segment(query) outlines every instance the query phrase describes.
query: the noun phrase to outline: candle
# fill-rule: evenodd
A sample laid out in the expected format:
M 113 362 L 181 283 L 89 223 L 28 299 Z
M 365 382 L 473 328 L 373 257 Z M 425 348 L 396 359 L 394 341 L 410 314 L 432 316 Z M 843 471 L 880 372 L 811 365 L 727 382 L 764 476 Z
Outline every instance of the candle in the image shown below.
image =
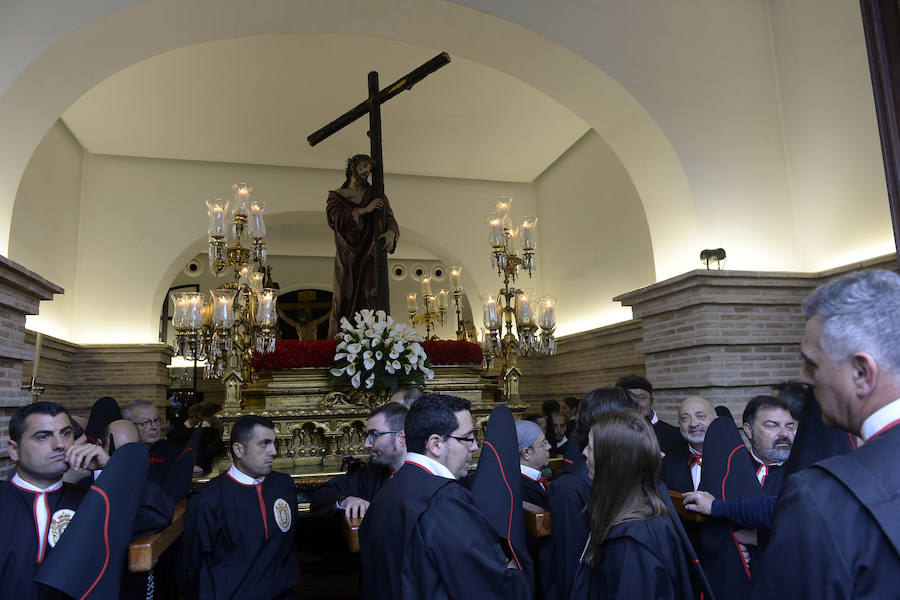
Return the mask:
M 483 321 L 485 326 L 490 330 L 494 330 L 500 328 L 500 315 L 496 299 L 492 295 L 482 296 L 483 306 Z
M 505 218 L 508 214 L 510 209 L 513 198 L 512 196 L 500 196 L 497 201 L 496 206 L 496 211 L 500 216 Z
M 260 292 L 263 288 L 263 280 L 266 274 L 259 272 L 255 272 L 250 274 L 250 288 L 255 292 Z
M 491 247 L 495 249 L 503 247 L 505 243 L 504 223 L 503 218 L 498 215 L 495 215 L 488 219 L 489 231 L 489 239 Z
M 423 277 L 421 280 L 423 296 L 427 297 L 428 296 L 432 296 L 431 281 L 431 277 Z
M 242 182 L 238 184 L 233 184 L 232 188 L 235 194 L 235 198 L 242 201 L 248 199 L 251 193 L 253 188 Z
M 445 289 L 440 289 L 437 296 L 438 300 L 438 309 L 441 311 L 446 311 L 448 306 L 448 291 Z
M 407 300 L 408 308 L 409 312 L 414 313 L 417 311 L 417 293 L 412 292 L 407 294 Z
M 257 302 L 258 304 L 256 318 L 256 322 L 262 326 L 270 326 L 274 324 L 276 320 L 276 297 L 275 290 L 267 288 L 257 293 Z
M 461 274 L 461 267 L 455 266 L 450 268 L 450 273 L 449 275 L 451 290 L 455 292 L 458 292 L 462 290 L 460 282 Z
M 539 324 L 542 330 L 549 331 L 555 329 L 555 305 L 556 299 L 552 297 L 541 298 L 539 312 Z
M 237 290 L 221 289 L 210 291 L 213 298 L 212 317 L 213 324 L 216 328 L 223 329 L 230 329 L 234 323 L 233 303 Z
M 251 237 L 259 239 L 266 236 L 266 231 L 263 216 L 265 205 L 264 203 L 254 201 L 247 204 L 248 224 Z
M 524 293 L 517 296 L 516 303 L 516 314 L 517 322 L 521 325 L 533 325 L 534 321 L 534 314 L 531 301 L 527 294 Z
M 522 249 L 526 251 L 532 251 L 536 248 L 535 228 L 537 219 L 526 217 L 523 221 L 521 228 L 522 238 Z
M 33 361 L 32 372 L 32 379 L 36 380 L 40 360 L 42 341 L 42 337 L 43 337 L 41 333 L 36 333 L 35 340 L 35 353 Z
M 239 278 L 238 282 L 240 286 L 252 287 L 251 275 L 254 269 L 252 265 L 247 264 L 241 267 L 239 271 Z
M 218 198 L 214 201 L 206 200 L 206 204 L 208 209 L 208 235 L 215 237 L 221 237 L 225 235 L 225 215 L 228 209 L 228 202 L 224 202 Z

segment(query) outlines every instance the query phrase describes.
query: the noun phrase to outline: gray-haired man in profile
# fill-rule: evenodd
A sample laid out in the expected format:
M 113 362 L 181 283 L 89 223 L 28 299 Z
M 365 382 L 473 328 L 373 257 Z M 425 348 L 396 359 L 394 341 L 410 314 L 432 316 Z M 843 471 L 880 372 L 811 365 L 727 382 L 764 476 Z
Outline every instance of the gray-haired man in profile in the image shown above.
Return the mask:
M 859 449 L 818 462 L 814 466 L 788 478 L 775 512 L 774 536 L 753 579 L 753 598 L 769 600 L 774 597 L 831 599 L 842 598 L 897 598 L 897 574 L 900 570 L 900 472 L 896 467 L 900 444 L 900 275 L 887 271 L 866 271 L 846 276 L 820 287 L 804 302 L 804 312 L 808 320 L 801 348 L 804 362 L 802 380 L 814 386 L 825 423 L 862 437 L 867 442 Z

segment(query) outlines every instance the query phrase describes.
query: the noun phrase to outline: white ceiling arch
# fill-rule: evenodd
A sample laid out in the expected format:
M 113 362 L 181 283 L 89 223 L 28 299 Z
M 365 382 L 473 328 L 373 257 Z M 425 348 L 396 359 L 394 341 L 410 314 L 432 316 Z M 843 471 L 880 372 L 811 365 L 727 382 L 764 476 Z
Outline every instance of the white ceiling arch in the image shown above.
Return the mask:
M 153 0 L 135 5 L 127 0 L 80 0 L 71 4 L 81 6 L 96 19 L 71 32 L 65 29 L 65 13 L 56 14 L 45 5 L 47 25 L 41 33 L 48 48 L 35 59 L 20 65 L 22 70 L 0 99 L 0 127 L 7 137 L 0 149 L 0 251 L 6 253 L 13 204 L 18 184 L 30 156 L 51 124 L 91 88 L 133 64 L 168 51 L 222 39 L 283 33 L 332 33 L 375 37 L 440 49 L 508 74 L 552 97 L 604 136 L 618 154 L 641 196 L 651 233 L 658 279 L 681 272 L 692 260 L 697 218 L 687 177 L 674 149 L 653 119 L 625 89 L 595 66 L 562 46 L 516 24 L 455 3 L 436 0 L 398 0 L 387 6 L 362 0 L 316 0 L 299 3 L 282 0 L 203 0 L 187 3 L 176 0 Z

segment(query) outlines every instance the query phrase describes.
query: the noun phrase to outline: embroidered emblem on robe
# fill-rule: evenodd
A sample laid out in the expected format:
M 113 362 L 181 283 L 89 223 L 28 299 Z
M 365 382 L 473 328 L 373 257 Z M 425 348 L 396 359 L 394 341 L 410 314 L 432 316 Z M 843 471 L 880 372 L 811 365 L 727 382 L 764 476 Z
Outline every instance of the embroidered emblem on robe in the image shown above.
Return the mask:
M 74 515 L 76 511 L 69 509 L 60 509 L 53 514 L 50 520 L 47 538 L 49 544 L 51 548 L 55 546 L 64 531 Z
M 282 532 L 286 532 L 290 529 L 292 520 L 292 512 L 288 503 L 283 498 L 278 498 L 274 503 L 274 512 L 276 523 Z

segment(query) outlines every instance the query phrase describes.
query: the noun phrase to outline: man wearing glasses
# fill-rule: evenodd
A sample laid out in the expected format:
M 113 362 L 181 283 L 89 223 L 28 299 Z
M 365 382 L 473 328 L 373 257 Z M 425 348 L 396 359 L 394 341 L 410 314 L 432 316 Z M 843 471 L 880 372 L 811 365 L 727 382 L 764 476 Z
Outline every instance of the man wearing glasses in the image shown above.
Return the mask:
M 480 598 L 527 598 L 529 594 L 524 571 L 512 568 L 499 543 L 498 532 L 474 504 L 470 492 L 456 481 L 466 474 L 473 451 L 477 449 L 469 401 L 458 397 L 435 394 L 427 394 L 412 404 L 406 419 L 406 442 L 408 451 L 403 465 L 383 487 L 371 505 L 359 531 L 362 566 L 362 595 L 363 599 Z
M 377 408 L 368 416 L 364 446 L 370 454 L 369 465 L 330 480 L 313 493 L 310 504 L 311 512 L 317 515 L 327 514 L 333 511 L 342 510 L 347 517 L 363 517 L 368 509 L 370 503 L 386 481 L 402 466 L 407 450 L 404 428 L 408 409 L 402 404 L 391 402 Z
M 152 402 L 145 400 L 134 400 L 123 408 L 122 412 L 123 418 L 132 422 L 138 430 L 140 441 L 147 449 L 150 454 L 150 462 L 148 474 L 148 479 L 160 485 L 180 452 L 179 446 L 161 438 L 161 430 L 162 422 L 157 407 Z

